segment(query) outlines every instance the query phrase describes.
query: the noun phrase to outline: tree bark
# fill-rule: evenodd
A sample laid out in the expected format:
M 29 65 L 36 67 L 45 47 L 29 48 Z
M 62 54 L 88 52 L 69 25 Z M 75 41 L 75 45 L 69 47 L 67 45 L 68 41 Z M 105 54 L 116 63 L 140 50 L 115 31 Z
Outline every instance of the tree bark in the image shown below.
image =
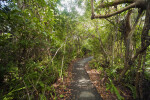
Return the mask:
M 139 83 L 138 81 L 137 84 L 138 88 L 137 86 L 137 91 L 139 95 L 140 96 L 136 99 L 143 100 L 144 99 L 143 94 L 143 76 L 145 63 L 146 53 L 146 51 L 144 51 L 144 52 L 140 54 L 139 59 L 140 57 L 139 62 L 140 63 L 142 63 L 142 67 L 140 66 L 137 67 L 143 70 L 138 72 L 139 74 L 138 76 L 137 74 L 137 79 L 139 79 Z M 141 48 L 144 48 L 147 44 L 148 43 L 150 42 L 150 41 L 149 41 L 145 38 L 149 36 L 148 35 L 150 27 L 150 1 L 149 1 L 147 6 L 146 13 L 145 23 L 143 29 L 141 39 Z M 141 58 L 142 60 L 140 60 Z M 143 64 L 142 62 L 143 61 Z
M 136 89 L 136 99 L 139 100 L 140 96 L 139 90 L 140 90 L 139 86 L 140 74 L 139 70 L 140 70 L 142 58 L 142 55 L 140 55 L 138 61 L 138 65 L 136 71 L 135 85 Z
M 140 11 L 134 24 L 131 30 L 129 27 L 130 27 L 130 18 L 129 17 L 131 16 L 127 15 L 126 22 L 126 26 L 127 28 L 125 30 L 125 37 L 124 38 L 126 50 L 125 51 L 125 60 L 124 67 L 123 71 L 122 71 L 120 76 L 118 80 L 120 81 L 123 76 L 124 78 L 124 76 L 127 71 L 131 66 L 133 64 L 132 55 L 133 50 L 132 47 L 133 47 L 132 43 L 133 45 L 132 41 L 132 37 L 135 29 L 138 23 L 143 11 Z M 132 14 L 130 12 L 127 14 Z
M 130 67 L 129 62 L 131 58 L 131 53 L 130 55 L 131 47 L 131 38 L 128 38 L 128 36 L 131 31 L 130 19 L 131 13 L 131 9 L 130 12 L 129 10 L 125 19 L 125 26 L 123 25 L 125 28 L 122 29 L 122 33 L 124 37 L 125 52 L 125 53 L 124 68 L 122 72 L 121 73 L 120 77 L 119 77 L 118 81 L 122 80 L 121 79 L 124 75 L 128 69 Z
M 124 3 L 133 3 L 133 0 L 118 0 L 104 4 L 99 5 L 97 8 L 102 8 L 107 7 L 114 6 Z

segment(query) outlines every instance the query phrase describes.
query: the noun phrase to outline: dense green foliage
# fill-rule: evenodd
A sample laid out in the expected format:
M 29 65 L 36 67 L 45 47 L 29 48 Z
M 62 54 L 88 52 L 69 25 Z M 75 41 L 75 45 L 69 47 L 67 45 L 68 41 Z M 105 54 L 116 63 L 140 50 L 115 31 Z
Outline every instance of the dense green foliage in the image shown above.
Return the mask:
M 140 53 L 139 50 L 143 48 L 145 44 L 150 42 L 150 40 L 143 37 L 149 37 L 150 33 L 149 30 L 145 35 L 144 31 L 147 29 L 148 31 L 150 28 L 148 25 L 145 29 L 145 27 L 147 24 L 145 20 L 147 20 L 149 16 L 145 15 L 149 13 L 149 10 L 145 10 L 141 17 L 137 23 L 135 30 L 133 28 L 138 17 L 137 17 L 140 10 L 135 8 L 136 9 L 132 9 L 132 13 L 130 18 L 129 15 L 128 17 L 129 11 L 125 11 L 119 14 L 114 15 L 110 18 L 104 19 L 93 19 L 95 20 L 94 24 L 92 24 L 93 29 L 92 34 L 94 34 L 94 40 L 93 38 L 88 42 L 93 46 L 92 50 L 94 54 L 95 59 L 91 62 L 91 66 L 100 70 L 103 72 L 103 76 L 100 77 L 106 81 L 104 82 L 110 83 L 106 85 L 111 91 L 115 93 L 118 98 L 118 99 L 122 100 L 122 98 L 118 93 L 118 91 L 116 91 L 116 87 L 118 88 L 119 85 L 130 90 L 132 92 L 133 98 L 133 99 L 142 100 L 148 100 L 149 98 L 148 93 L 150 90 L 150 88 L 148 88 L 150 83 L 148 75 L 150 75 L 149 70 L 150 66 L 149 61 L 149 53 L 150 47 L 148 47 L 142 51 Z M 127 6 L 129 5 L 115 5 L 115 7 L 108 7 L 106 6 L 110 4 L 108 2 L 112 3 L 116 1 L 114 0 L 110 0 L 106 1 L 100 0 L 98 2 L 94 2 L 94 6 L 105 3 L 104 10 L 102 6 L 100 10 L 96 9 L 95 14 L 99 14 L 104 16 L 113 13 L 113 15 L 116 10 L 124 9 L 122 8 Z M 131 29 L 132 30 L 134 30 L 127 34 L 126 33 L 130 30 L 128 27 L 128 21 L 131 25 Z M 128 34 L 131 34 L 131 32 L 133 32 L 133 36 L 131 36 L 131 38 L 130 42 L 128 41 L 129 37 Z M 130 43 L 130 46 L 129 46 L 125 44 Z M 121 93 L 122 91 L 118 89 Z M 130 48 L 128 51 L 128 47 Z
M 90 19 L 91 13 L 90 0 L 82 0 L 74 1 L 66 6 L 63 4 L 62 0 L 5 0 L 8 1 L 4 3 L 0 2 L 0 89 L 0 99 L 8 100 L 35 99 L 44 100 L 54 97 L 52 98 L 58 99 L 54 96 L 56 96 L 55 91 L 52 85 L 59 78 L 63 78 L 66 74 L 65 72 L 69 64 L 73 59 L 93 55 L 94 59 L 90 63 L 90 67 L 100 70 L 103 74 L 100 78 L 105 78 L 105 82 L 108 89 L 109 89 L 121 100 L 124 98 L 118 91 L 116 84 L 120 84 L 124 87 L 128 88 L 132 93 L 135 100 L 137 97 L 137 91 L 140 91 L 136 87 L 136 79 L 138 78 L 138 74 L 142 72 L 140 81 L 143 80 L 142 86 L 143 95 L 147 96 L 150 90 L 149 86 L 150 82 L 150 69 L 150 47 L 148 47 L 145 55 L 145 59 L 142 59 L 141 65 L 139 67 L 139 61 L 140 57 L 136 59 L 132 65 L 122 78 L 118 81 L 121 71 L 124 70 L 124 66 L 126 47 L 123 38 L 124 35 L 120 32 L 121 21 L 126 17 L 127 11 L 111 18 L 101 20 L 97 19 L 93 20 Z M 133 50 L 133 55 L 137 52 L 141 44 L 141 36 L 144 24 L 145 15 L 143 13 L 142 17 L 137 25 L 132 38 Z M 131 23 L 134 23 L 138 12 L 135 8 L 134 12 L 131 17 Z M 110 9 L 106 8 L 105 9 L 97 10 L 97 12 L 101 11 L 102 14 L 107 13 L 105 11 Z M 96 0 L 95 5 L 104 0 L 98 1 Z M 118 9 L 119 9 L 123 6 L 119 6 Z M 116 9 L 112 9 L 113 12 Z M 83 12 L 79 12 L 80 9 Z
M 43 0 L 30 0 L 28 1 L 18 2 L 12 1 L 14 2 L 7 2 L 7 5 L 2 4 L 0 10 L 0 58 L 0 83 L 1 87 L 0 94 L 0 99 L 24 99 L 29 98 L 27 99 L 38 98 L 48 98 L 53 95 L 54 90 L 51 86 L 58 78 L 65 74 L 64 72 L 71 60 L 75 58 L 77 55 L 78 50 L 74 44 L 77 40 L 73 37 L 76 32 L 75 30 L 77 23 L 73 14 L 70 14 L 64 10 L 61 15 L 56 5 L 60 2 L 56 0 L 45 1 Z

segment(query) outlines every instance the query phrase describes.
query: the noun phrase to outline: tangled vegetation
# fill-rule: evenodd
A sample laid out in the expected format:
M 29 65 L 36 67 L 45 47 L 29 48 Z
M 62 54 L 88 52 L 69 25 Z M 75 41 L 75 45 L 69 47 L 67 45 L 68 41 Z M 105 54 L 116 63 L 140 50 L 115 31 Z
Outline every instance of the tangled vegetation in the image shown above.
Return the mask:
M 97 1 L 89 0 L 73 0 L 69 1 L 57 0 L 2 0 L 0 3 L 0 89 L 0 99 L 7 100 L 37 99 L 44 100 L 51 98 L 57 99 L 55 92 L 55 90 L 52 85 L 56 82 L 58 78 L 62 78 L 67 75 L 65 72 L 69 64 L 73 59 L 93 55 L 94 59 L 90 63 L 91 67 L 103 71 L 103 76 L 101 76 L 109 89 L 116 94 L 119 100 L 125 99 L 122 93 L 119 92 L 117 86 L 121 85 L 124 87 L 129 89 L 132 93 L 133 99 L 146 100 L 150 99 L 149 92 L 150 94 L 150 69 L 150 31 L 149 33 L 150 25 L 150 4 L 149 0 L 95 0 Z M 97 8 L 93 9 L 95 5 Z M 91 14 L 91 9 L 92 11 L 92 17 Z

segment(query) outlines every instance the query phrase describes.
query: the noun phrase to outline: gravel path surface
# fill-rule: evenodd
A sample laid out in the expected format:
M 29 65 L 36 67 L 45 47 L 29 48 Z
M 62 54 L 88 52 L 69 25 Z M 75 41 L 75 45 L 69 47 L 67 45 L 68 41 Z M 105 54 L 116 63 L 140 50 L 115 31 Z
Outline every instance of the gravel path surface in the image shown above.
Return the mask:
M 72 94 L 72 99 L 70 100 L 102 100 L 101 96 L 99 94 L 93 84 L 92 84 L 90 79 L 85 69 L 85 64 L 89 61 L 93 59 L 93 57 L 87 57 L 89 58 L 85 58 L 74 63 L 72 72 L 73 78 L 73 80 L 71 84 Z

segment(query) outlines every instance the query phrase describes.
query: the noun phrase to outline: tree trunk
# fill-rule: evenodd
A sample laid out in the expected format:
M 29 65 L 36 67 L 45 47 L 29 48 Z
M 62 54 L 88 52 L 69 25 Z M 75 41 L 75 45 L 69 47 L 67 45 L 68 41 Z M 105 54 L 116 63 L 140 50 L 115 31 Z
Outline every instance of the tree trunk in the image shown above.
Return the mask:
M 101 50 L 102 48 L 102 53 L 105 58 L 105 61 L 108 62 L 110 60 L 108 55 L 105 49 L 104 48 L 104 47 L 100 34 L 98 30 L 98 23 L 96 21 L 96 33 L 99 34 L 99 38 L 98 38 L 100 45 Z
M 143 70 L 139 72 L 136 72 L 139 74 L 137 75 L 136 76 L 138 80 L 138 83 L 137 81 L 136 86 L 137 94 L 139 94 L 139 98 L 138 96 L 137 99 L 142 100 L 144 99 L 143 94 L 143 75 L 145 64 L 146 51 L 144 51 L 144 52 L 140 54 L 139 59 L 139 61 L 138 61 L 140 64 L 141 65 L 142 62 L 142 68 L 141 69 Z M 149 41 L 145 38 L 149 36 L 148 35 L 150 27 L 150 1 L 149 1 L 147 6 L 146 13 L 145 23 L 143 29 L 141 37 L 141 48 L 144 48 L 147 44 Z M 141 66 L 138 66 L 139 69 L 140 67 Z M 143 64 L 142 61 L 142 59 L 143 60 Z
M 126 27 L 125 30 L 125 34 L 124 38 L 126 50 L 125 51 L 125 57 L 124 70 L 122 71 L 120 76 L 118 80 L 120 81 L 123 76 L 124 78 L 124 76 L 126 72 L 131 66 L 132 64 L 133 66 L 134 61 L 132 59 L 133 48 L 132 41 L 132 37 L 137 24 L 138 24 L 138 22 L 142 14 L 143 10 L 139 10 L 139 12 L 136 20 L 131 30 L 130 25 L 130 16 L 131 12 L 129 11 L 127 15 L 125 27 Z
M 131 32 L 130 17 L 132 11 L 130 10 L 127 15 L 124 21 L 126 23 L 121 23 L 124 25 L 120 25 L 124 27 L 120 27 L 122 34 L 124 38 L 125 52 L 124 67 L 123 71 L 122 71 L 120 76 L 118 80 L 119 82 L 124 75 L 128 69 L 130 67 L 129 62 L 131 58 L 131 53 L 130 55 L 131 47 L 131 38 L 128 38 L 130 32 Z
M 137 69 L 135 81 L 136 93 L 136 99 L 139 100 L 140 96 L 139 89 L 140 91 L 139 84 L 140 77 L 140 73 L 139 70 L 140 72 L 141 63 L 142 59 L 141 61 L 142 57 L 142 55 L 140 55 L 138 60 L 138 64 Z

